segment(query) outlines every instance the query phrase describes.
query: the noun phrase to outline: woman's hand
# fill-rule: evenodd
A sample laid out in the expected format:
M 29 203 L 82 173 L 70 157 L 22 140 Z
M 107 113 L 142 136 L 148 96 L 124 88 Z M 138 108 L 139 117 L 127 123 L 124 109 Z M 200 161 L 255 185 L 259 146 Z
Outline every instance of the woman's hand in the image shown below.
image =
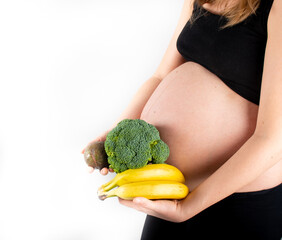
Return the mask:
M 93 142 L 99 141 L 103 141 L 103 143 L 106 139 L 107 134 L 111 131 L 109 130 L 105 132 L 100 135 L 89 143 L 89 144 Z M 100 171 L 101 174 L 103 175 L 107 175 L 109 171 L 110 172 L 113 172 L 113 169 L 109 168 L 110 169 L 106 168 L 102 168 Z M 94 168 L 89 166 L 88 165 L 88 169 L 89 173 L 90 173 L 94 172 Z M 84 152 L 85 148 L 84 148 L 81 153 L 84 154 Z
M 141 197 L 137 197 L 132 200 L 132 201 L 119 198 L 119 202 L 123 205 L 137 210 L 145 213 L 149 215 L 157 217 L 168 221 L 177 222 L 181 222 L 187 220 L 184 213 L 182 208 L 184 200 L 178 201 L 180 200 L 151 200 Z

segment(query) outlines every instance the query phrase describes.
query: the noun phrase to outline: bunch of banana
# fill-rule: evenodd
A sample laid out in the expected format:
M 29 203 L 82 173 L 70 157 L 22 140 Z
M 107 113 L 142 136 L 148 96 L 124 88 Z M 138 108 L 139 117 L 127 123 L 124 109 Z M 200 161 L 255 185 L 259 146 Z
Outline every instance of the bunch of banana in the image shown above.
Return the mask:
M 101 186 L 98 190 L 98 197 L 103 200 L 109 197 L 117 196 L 123 199 L 130 200 L 136 197 L 144 197 L 150 199 L 182 199 L 186 197 L 188 193 L 188 187 L 184 184 L 185 180 L 183 175 L 180 170 L 173 166 L 168 164 L 150 164 L 138 169 L 129 169 L 121 173 L 118 173 L 112 180 L 105 184 Z

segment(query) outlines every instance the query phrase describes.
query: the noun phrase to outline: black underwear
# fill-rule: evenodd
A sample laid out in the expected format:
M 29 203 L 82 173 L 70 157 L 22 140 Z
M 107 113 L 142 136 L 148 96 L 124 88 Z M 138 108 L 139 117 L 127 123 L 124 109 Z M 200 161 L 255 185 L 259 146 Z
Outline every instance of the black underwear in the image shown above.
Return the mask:
M 252 192 L 235 193 L 206 209 L 192 218 L 184 222 L 178 223 L 169 222 L 152 216 L 147 216 L 144 226 L 141 239 L 144 240 L 162 240 L 171 239 L 176 240 L 180 239 L 195 240 L 207 240 L 211 239 L 218 240 L 282 240 L 282 184 L 279 185 L 270 189 Z
M 177 40 L 176 46 L 180 54 L 188 61 L 192 61 L 201 65 L 217 76 L 229 87 L 235 92 L 246 99 L 258 105 L 259 105 L 262 77 L 266 44 L 268 35 L 267 30 L 268 15 L 272 6 L 273 0 L 260 0 L 260 4 L 256 12 L 252 14 L 242 22 L 228 28 L 222 29 L 220 28 L 226 24 L 227 19 L 222 16 L 214 14 L 206 10 L 195 1 L 194 5 L 193 14 L 196 18 L 192 25 L 190 19 L 184 27 Z

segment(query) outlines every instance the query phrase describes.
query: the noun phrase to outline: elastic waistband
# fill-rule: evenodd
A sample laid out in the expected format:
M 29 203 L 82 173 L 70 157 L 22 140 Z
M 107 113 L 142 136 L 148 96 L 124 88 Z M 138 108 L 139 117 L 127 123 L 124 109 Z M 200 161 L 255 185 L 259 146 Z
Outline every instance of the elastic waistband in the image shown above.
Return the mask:
M 234 193 L 229 197 L 241 198 L 253 196 L 258 196 L 267 195 L 271 193 L 278 193 L 280 192 L 282 197 L 282 183 L 280 183 L 280 184 L 274 187 L 267 189 L 257 191 L 245 192 L 238 192 Z

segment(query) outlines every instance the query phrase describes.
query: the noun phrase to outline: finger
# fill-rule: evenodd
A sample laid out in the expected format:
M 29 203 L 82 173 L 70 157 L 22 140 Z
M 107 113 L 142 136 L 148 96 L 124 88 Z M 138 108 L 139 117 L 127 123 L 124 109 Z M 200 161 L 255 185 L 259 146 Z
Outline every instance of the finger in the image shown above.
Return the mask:
M 108 169 L 106 168 L 102 168 L 100 171 L 101 174 L 103 175 L 107 175 L 108 173 Z
M 94 172 L 94 168 L 90 166 L 87 167 L 89 173 L 93 173 Z
M 129 207 L 134 209 L 145 213 L 150 215 L 154 215 L 154 210 L 153 212 L 154 207 L 152 206 L 149 207 L 150 203 L 147 202 L 152 202 L 152 203 L 154 202 L 145 198 L 137 197 L 139 198 L 134 198 L 133 201 L 127 200 L 126 200 L 119 198 L 119 200 L 120 204 L 125 205 L 123 206 Z
M 119 202 L 124 205 L 128 207 L 132 207 L 135 208 L 139 207 L 151 209 L 154 208 L 153 204 L 154 202 L 150 200 L 143 197 L 136 197 L 132 200 L 127 200 L 120 198 L 119 197 Z
M 136 208 L 138 208 L 138 204 L 137 204 L 131 200 L 127 200 L 120 198 L 118 198 L 120 204 L 121 204 L 127 207 L 133 208 L 137 210 L 140 210 Z
M 146 209 L 151 212 L 151 211 L 156 210 L 157 205 L 154 203 L 157 203 L 153 201 L 143 197 L 137 197 L 133 199 L 133 203 L 135 203 L 138 207 L 142 209 Z

